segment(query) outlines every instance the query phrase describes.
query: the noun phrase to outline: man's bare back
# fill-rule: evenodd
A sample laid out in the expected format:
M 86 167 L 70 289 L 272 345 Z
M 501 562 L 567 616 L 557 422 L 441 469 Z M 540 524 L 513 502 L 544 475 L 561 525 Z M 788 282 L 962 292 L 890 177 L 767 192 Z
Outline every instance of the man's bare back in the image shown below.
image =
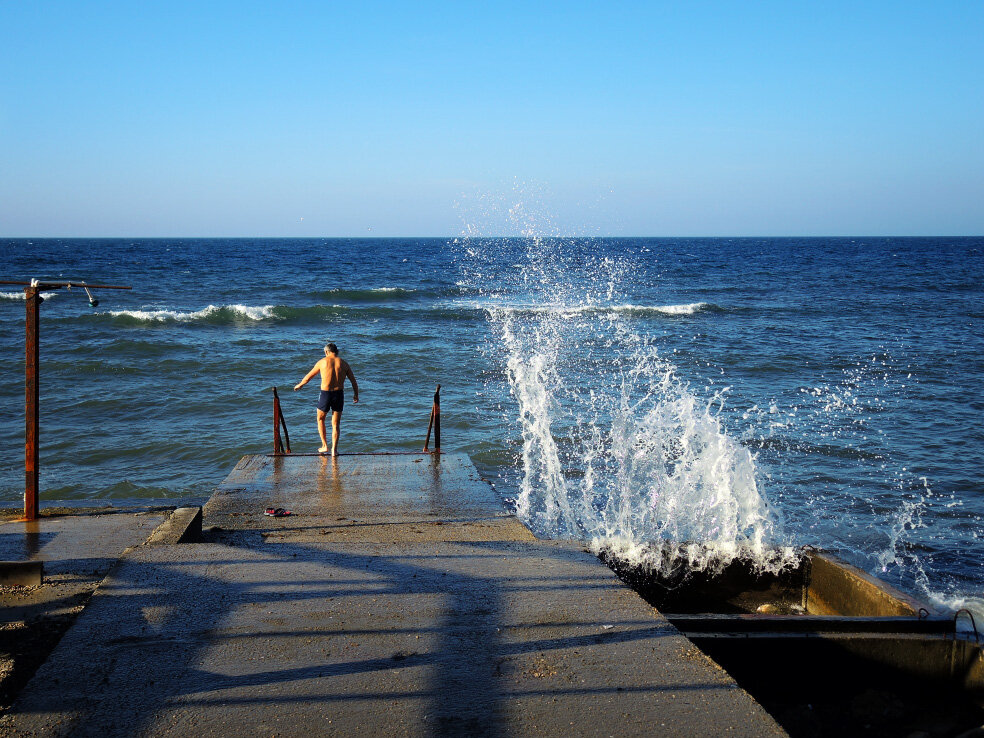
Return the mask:
M 321 389 L 327 391 L 335 391 L 343 389 L 344 380 L 351 370 L 347 363 L 343 360 L 336 356 L 330 356 L 319 360 L 318 362 L 321 379 Z

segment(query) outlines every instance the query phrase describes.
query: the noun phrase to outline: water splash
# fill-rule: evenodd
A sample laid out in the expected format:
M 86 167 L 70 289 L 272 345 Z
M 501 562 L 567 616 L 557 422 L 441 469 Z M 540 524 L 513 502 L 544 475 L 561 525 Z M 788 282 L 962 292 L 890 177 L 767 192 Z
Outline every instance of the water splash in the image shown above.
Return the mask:
M 692 570 L 722 567 L 739 556 L 762 568 L 774 570 L 795 560 L 791 548 L 779 548 L 778 516 L 758 486 L 754 456 L 724 430 L 719 415 L 726 393 L 721 389 L 704 399 L 678 376 L 675 365 L 661 354 L 656 338 L 641 331 L 619 289 L 631 276 L 628 265 L 612 257 L 598 258 L 591 253 L 590 242 L 539 236 L 528 232 L 521 240 L 459 239 L 461 263 L 471 285 L 490 285 L 482 295 L 515 406 L 512 421 L 519 427 L 521 472 L 516 512 L 538 535 L 588 540 L 597 552 L 605 551 L 631 563 L 666 572 L 684 559 Z M 689 316 L 706 307 L 695 302 L 666 311 Z
M 930 499 L 933 495 L 927 479 L 922 476 L 923 493 L 916 493 L 903 500 L 890 525 L 888 533 L 889 540 L 887 546 L 877 557 L 882 573 L 888 573 L 891 566 L 902 567 L 910 566 L 916 574 L 917 581 L 921 579 L 924 585 L 927 581 L 925 572 L 918 558 L 909 551 L 907 544 L 911 537 L 912 532 L 926 528 L 927 524 L 924 519 L 928 511 L 927 495 Z
M 880 345 L 876 352 L 848 359 L 836 376 L 821 377 L 813 383 L 745 411 L 742 416 L 749 435 L 743 442 L 760 450 L 760 460 L 781 500 L 786 490 L 799 502 L 787 510 L 785 520 L 789 529 L 895 585 L 909 591 L 943 613 L 967 608 L 984 621 L 984 599 L 967 593 L 979 588 L 978 579 L 954 576 L 951 572 L 980 566 L 974 553 L 981 539 L 981 516 L 965 508 L 965 500 L 952 491 L 938 492 L 933 490 L 929 477 L 917 474 L 910 465 L 913 452 L 921 452 L 921 467 L 933 459 L 920 448 L 909 445 L 907 458 L 895 451 L 903 444 L 891 437 L 898 432 L 895 408 L 919 382 L 917 370 L 895 354 L 906 355 L 901 346 Z M 813 487 L 821 486 L 821 491 L 803 499 L 795 490 L 807 474 Z M 933 438 L 916 436 L 923 444 Z

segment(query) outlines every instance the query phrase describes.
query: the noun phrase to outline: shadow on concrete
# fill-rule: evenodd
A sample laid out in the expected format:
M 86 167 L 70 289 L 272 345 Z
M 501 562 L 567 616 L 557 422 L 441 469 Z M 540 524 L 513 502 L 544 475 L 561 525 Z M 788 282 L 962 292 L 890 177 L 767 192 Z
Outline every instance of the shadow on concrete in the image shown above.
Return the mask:
M 88 735 L 302 734 L 467 736 L 600 734 L 649 735 L 672 723 L 676 734 L 776 735 L 779 729 L 731 680 L 677 634 L 595 558 L 569 545 L 528 539 L 395 541 L 296 540 L 342 516 L 370 526 L 390 517 L 403 524 L 424 517 L 479 519 L 502 511 L 496 496 L 481 482 L 467 458 L 450 455 L 427 463 L 357 458 L 342 464 L 325 460 L 245 457 L 205 507 L 208 522 L 222 526 L 206 543 L 140 547 L 127 554 L 0 725 L 0 732 Z M 279 523 L 261 514 L 268 504 L 302 512 Z
M 503 587 L 516 599 L 535 591 L 555 590 L 570 598 L 586 598 L 600 583 L 522 574 L 496 579 L 454 571 L 447 564 L 466 561 L 479 566 L 492 554 L 516 555 L 515 545 L 499 542 L 458 545 L 475 552 L 448 557 L 365 554 L 286 544 L 249 543 L 252 533 L 236 533 L 236 546 L 210 544 L 170 547 L 174 560 L 128 557 L 100 593 L 14 710 L 14 725 L 32 726 L 24 717 L 76 712 L 74 734 L 158 734 L 166 712 L 179 714 L 223 707 L 268 705 L 276 715 L 285 704 L 353 702 L 378 705 L 394 700 L 424 701 L 422 712 L 430 735 L 497 735 L 502 731 L 503 695 L 500 685 L 504 666 L 516 657 L 608 643 L 648 640 L 673 631 L 659 631 L 655 621 L 633 621 L 630 627 L 604 631 L 600 620 L 509 622 L 502 617 Z M 366 598 L 399 600 L 408 596 L 435 595 L 444 605 L 430 627 L 277 628 L 281 615 L 291 621 L 292 604 L 307 603 L 300 619 L 319 603 L 340 612 L 359 614 Z M 418 650 L 397 647 L 389 655 L 338 660 L 334 655 L 339 639 L 415 640 L 419 636 L 431 645 Z M 655 687 L 553 685 L 548 689 L 524 689 L 522 694 L 584 694 L 661 691 Z M 303 561 L 331 567 L 332 576 L 294 581 L 284 576 Z M 570 558 L 560 549 L 538 548 L 521 566 L 534 572 L 538 557 Z M 396 690 L 384 688 L 393 670 L 418 672 L 418 676 Z M 274 615 L 268 628 L 251 617 L 245 630 L 236 614 L 252 609 Z M 354 674 L 369 678 L 358 683 L 375 685 L 368 692 L 332 682 Z M 596 631 L 591 635 L 547 637 L 541 634 L 574 627 Z M 264 652 L 277 667 L 255 670 L 253 657 Z M 665 690 L 707 690 L 712 684 L 670 684 Z M 327 645 L 332 656 L 320 659 L 314 651 Z M 316 729 L 308 717 L 295 716 L 306 729 Z M 354 606 L 338 606 L 338 599 L 359 600 Z M 303 665 L 286 666 L 296 652 Z M 257 713 L 240 714 L 239 719 L 254 720 Z M 340 579 L 333 572 L 359 574 Z M 122 705 L 130 717 L 121 721 Z

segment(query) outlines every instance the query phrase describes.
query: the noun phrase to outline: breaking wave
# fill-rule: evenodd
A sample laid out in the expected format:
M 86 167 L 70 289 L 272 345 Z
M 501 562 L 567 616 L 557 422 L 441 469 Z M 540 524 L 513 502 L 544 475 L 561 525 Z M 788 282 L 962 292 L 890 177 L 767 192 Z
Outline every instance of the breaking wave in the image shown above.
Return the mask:
M 434 321 L 484 321 L 484 309 L 449 303 L 443 304 L 432 304 L 425 307 L 386 305 L 367 305 L 321 304 L 302 306 L 269 305 L 263 306 L 229 305 L 210 305 L 198 311 L 183 311 L 171 309 L 118 310 L 83 314 L 60 319 L 69 321 L 78 320 L 109 320 L 124 326 L 159 326 L 172 324 L 195 325 L 247 325 L 268 322 L 281 322 L 299 324 L 316 324 L 334 320 L 372 320 L 405 317 L 417 319 L 422 318 Z
M 250 306 L 233 304 L 220 306 L 210 305 L 198 311 L 184 312 L 173 310 L 127 310 L 109 311 L 95 315 L 108 315 L 124 323 L 139 324 L 183 323 L 201 322 L 214 324 L 263 321 L 275 318 L 275 306 Z

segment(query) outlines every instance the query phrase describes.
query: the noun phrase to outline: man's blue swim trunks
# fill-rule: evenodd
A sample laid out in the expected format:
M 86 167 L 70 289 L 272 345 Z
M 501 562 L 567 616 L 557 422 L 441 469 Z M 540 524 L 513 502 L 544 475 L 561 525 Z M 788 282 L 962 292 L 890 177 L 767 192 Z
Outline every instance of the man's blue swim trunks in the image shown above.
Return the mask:
M 341 413 L 343 409 L 344 399 L 344 395 L 342 390 L 335 390 L 331 391 L 321 390 L 317 407 L 320 410 L 326 413 L 331 412 L 337 412 Z

